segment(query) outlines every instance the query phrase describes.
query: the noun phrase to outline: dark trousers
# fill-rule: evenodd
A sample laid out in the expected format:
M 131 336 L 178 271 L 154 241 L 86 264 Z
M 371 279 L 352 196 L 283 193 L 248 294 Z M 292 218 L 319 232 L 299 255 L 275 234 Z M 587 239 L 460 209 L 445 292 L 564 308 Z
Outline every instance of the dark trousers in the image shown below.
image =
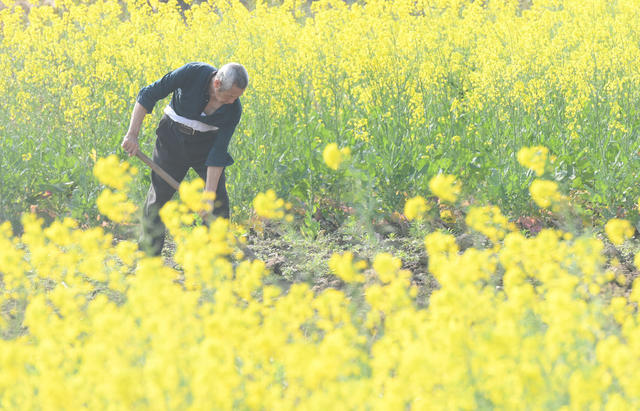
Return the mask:
M 183 180 L 189 169 L 193 168 L 200 177 L 206 181 L 207 168 L 205 162 L 216 136 L 215 132 L 202 133 L 198 132 L 194 135 L 183 134 L 178 128 L 176 123 L 165 115 L 161 120 L 156 131 L 157 138 L 153 154 L 153 161 L 179 182 Z M 166 228 L 159 215 L 159 210 L 174 196 L 175 190 L 158 175 L 152 171 L 151 178 L 151 183 L 143 210 L 142 227 L 142 235 L 140 241 L 140 249 L 152 255 L 160 255 L 164 242 Z M 229 218 L 229 201 L 225 181 L 224 169 L 217 186 L 213 216 Z

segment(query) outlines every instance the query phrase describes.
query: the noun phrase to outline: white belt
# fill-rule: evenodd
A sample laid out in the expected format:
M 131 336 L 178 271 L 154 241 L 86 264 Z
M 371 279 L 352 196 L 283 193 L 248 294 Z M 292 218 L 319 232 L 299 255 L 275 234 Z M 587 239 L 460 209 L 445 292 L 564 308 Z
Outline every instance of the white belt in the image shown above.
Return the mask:
M 215 131 L 219 128 L 196 120 L 189 119 L 179 115 L 173 110 L 171 106 L 167 105 L 163 112 L 175 122 L 182 124 L 191 128 L 196 131 L 203 132 Z

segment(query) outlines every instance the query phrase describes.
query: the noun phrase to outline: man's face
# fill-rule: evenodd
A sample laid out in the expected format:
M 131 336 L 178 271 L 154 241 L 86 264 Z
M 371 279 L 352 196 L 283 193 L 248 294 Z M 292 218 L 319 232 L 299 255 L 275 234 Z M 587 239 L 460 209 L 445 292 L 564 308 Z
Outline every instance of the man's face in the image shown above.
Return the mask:
M 238 98 L 243 94 L 244 90 L 234 85 L 230 89 L 226 90 L 221 90 L 221 82 L 217 79 L 213 79 L 213 92 L 216 100 L 223 104 L 232 104 Z

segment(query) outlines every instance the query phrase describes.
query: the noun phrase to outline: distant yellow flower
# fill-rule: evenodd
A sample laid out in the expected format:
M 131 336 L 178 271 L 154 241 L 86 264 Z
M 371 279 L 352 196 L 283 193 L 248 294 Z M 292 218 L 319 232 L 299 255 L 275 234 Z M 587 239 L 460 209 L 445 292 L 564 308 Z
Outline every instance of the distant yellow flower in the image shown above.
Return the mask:
M 548 148 L 543 146 L 535 146 L 533 147 L 525 147 L 521 148 L 517 155 L 518 162 L 522 165 L 534 171 L 537 176 L 541 176 L 544 172 L 548 154 Z
M 432 192 L 442 200 L 453 203 L 457 200 L 457 198 L 461 191 L 461 185 L 454 175 L 450 175 L 438 174 L 431 179 L 429 183 L 429 187 Z
M 605 231 L 608 237 L 614 245 L 618 245 L 622 244 L 627 239 L 634 235 L 634 229 L 631 224 L 628 220 L 613 218 L 608 221 L 605 226 Z
M 332 169 L 337 170 L 340 166 L 342 162 L 349 158 L 351 153 L 349 148 L 345 147 L 339 150 L 337 143 L 329 143 L 323 151 L 323 159 L 327 166 Z
M 22 157 L 23 161 L 28 161 L 32 158 L 32 154 L 29 152 L 30 153 L 23 154 Z
M 408 220 L 413 220 L 417 218 L 421 218 L 428 210 L 429 208 L 425 199 L 421 196 L 417 196 L 408 200 L 405 204 L 404 213 Z

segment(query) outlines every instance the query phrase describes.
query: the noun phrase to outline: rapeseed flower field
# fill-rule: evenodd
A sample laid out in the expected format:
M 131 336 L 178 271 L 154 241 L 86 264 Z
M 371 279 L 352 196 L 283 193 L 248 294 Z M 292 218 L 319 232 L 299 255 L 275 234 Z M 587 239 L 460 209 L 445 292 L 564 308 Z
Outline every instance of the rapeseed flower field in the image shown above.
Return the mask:
M 164 265 L 161 258 L 144 257 L 133 241 L 117 241 L 101 227 L 83 230 L 70 218 L 45 226 L 32 212 L 22 216 L 23 234 L 13 235 L 9 221 L 0 225 L 0 265 L 2 269 L 2 305 L 14 307 L 0 326 L 6 329 L 18 316 L 22 332 L 1 342 L 0 406 L 10 409 L 299 409 L 386 409 L 593 409 L 637 409 L 640 398 L 638 379 L 640 331 L 636 306 L 640 300 L 640 279 L 636 278 L 622 296 L 601 291 L 613 282 L 626 280 L 605 267 L 604 240 L 548 228 L 531 237 L 526 236 L 495 207 L 472 207 L 467 214 L 468 226 L 490 240 L 489 246 L 460 249 L 453 234 L 435 230 L 423 238 L 430 270 L 440 286 L 431 293 L 427 309 L 417 304 L 418 288 L 399 258 L 383 251 L 367 262 L 348 251 L 332 255 L 327 264 L 344 287 L 315 291 L 302 281 L 285 289 L 270 283 L 264 261 L 246 259 L 227 220 L 219 219 L 208 226 L 193 226 L 193 215 L 206 206 L 202 180 L 182 183 L 179 198 L 162 209 L 162 216 L 177 244 L 175 259 L 181 270 Z M 134 177 L 136 170 L 112 156 L 97 161 L 94 172 L 111 193 L 122 194 L 117 185 Z M 255 198 L 256 212 L 280 220 L 285 203 L 270 191 Z M 605 230 L 615 244 L 630 236 L 628 220 L 612 219 Z M 127 202 L 98 204 L 103 215 L 122 216 L 122 210 L 134 205 Z M 412 199 L 415 220 L 429 211 L 420 200 Z M 18 305 L 27 307 L 20 315 Z
M 51 6 L 23 7 L 5 2 L 0 16 L 0 224 L 0 409 L 443 409 L 489 409 L 634 410 L 640 408 L 640 254 L 634 248 L 639 216 L 637 105 L 639 95 L 640 15 L 635 1 L 502 1 L 428 0 L 283 2 L 278 4 L 211 1 L 180 7 L 175 1 L 60 1 Z M 200 224 L 200 214 L 209 204 L 200 179 L 188 178 L 160 213 L 175 245 L 173 266 L 139 252 L 135 237 L 123 235 L 116 227 L 135 225 L 149 174 L 117 149 L 139 88 L 187 61 L 242 61 L 253 79 L 242 101 L 246 111 L 230 147 L 237 163 L 228 172 L 235 217 Z M 381 250 L 369 258 L 353 247 L 330 253 L 325 263 L 336 287 L 315 287 L 306 281 L 280 282 L 264 261 L 248 255 L 243 217 L 265 224 L 289 224 L 306 234 L 315 227 L 312 215 L 327 198 L 365 229 L 381 216 L 399 214 L 410 235 L 418 239 L 436 286 L 427 292 L 400 256 Z M 141 149 L 149 152 L 160 109 L 145 121 Z M 518 217 L 534 218 L 549 223 L 539 230 L 525 230 Z M 471 245 L 461 241 L 461 232 L 474 239 Z

